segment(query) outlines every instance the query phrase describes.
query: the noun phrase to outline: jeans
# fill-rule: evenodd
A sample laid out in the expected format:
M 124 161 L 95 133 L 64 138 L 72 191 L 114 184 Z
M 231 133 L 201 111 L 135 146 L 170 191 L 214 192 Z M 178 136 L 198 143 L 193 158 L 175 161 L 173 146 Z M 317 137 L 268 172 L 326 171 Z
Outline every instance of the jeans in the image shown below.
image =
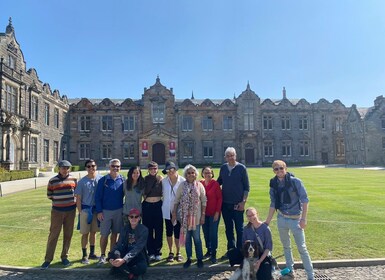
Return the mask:
M 295 241 L 297 248 L 302 260 L 303 266 L 307 274 L 307 278 L 310 280 L 314 279 L 313 267 L 310 256 L 305 243 L 305 236 L 304 229 L 300 228 L 298 219 L 294 219 L 286 218 L 278 214 L 277 220 L 277 224 L 281 242 L 283 246 L 286 263 L 286 267 L 293 269 L 294 265 L 293 255 L 292 254 L 290 236 L 289 231 L 291 231 Z
M 208 252 L 215 253 L 217 249 L 218 245 L 218 228 L 220 219 L 220 215 L 218 219 L 218 220 L 214 222 L 214 216 L 205 216 L 205 222 L 202 226 L 206 247 Z
M 202 260 L 203 259 L 202 242 L 200 236 L 200 225 L 197 225 L 195 230 L 191 230 L 187 231 L 186 236 L 185 246 L 186 250 L 186 254 L 188 259 L 191 259 L 192 255 L 192 238 L 194 241 L 196 255 L 196 257 L 198 260 Z
M 243 211 L 239 211 L 234 209 L 234 204 L 223 203 L 222 206 L 222 214 L 225 225 L 225 230 L 227 241 L 227 247 L 228 251 L 229 249 L 237 247 L 238 248 L 242 248 L 243 223 L 244 221 L 244 209 Z M 235 229 L 237 237 L 236 242 L 235 244 L 234 230 L 233 227 L 235 224 Z

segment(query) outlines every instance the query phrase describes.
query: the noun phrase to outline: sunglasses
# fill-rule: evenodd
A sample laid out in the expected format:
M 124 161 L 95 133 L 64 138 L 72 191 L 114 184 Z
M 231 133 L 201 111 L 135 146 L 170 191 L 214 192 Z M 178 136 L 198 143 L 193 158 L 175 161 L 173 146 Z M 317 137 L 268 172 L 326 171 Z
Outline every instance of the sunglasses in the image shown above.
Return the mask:
M 274 171 L 283 170 L 284 170 L 284 167 L 277 167 L 273 169 Z
M 140 217 L 138 216 L 129 216 L 129 218 L 134 219 L 136 219 Z
M 85 167 L 90 168 L 95 168 L 97 166 L 95 165 L 88 165 Z
M 187 172 L 187 175 L 195 175 L 195 172 Z
M 112 168 L 120 168 L 120 165 L 111 165 Z

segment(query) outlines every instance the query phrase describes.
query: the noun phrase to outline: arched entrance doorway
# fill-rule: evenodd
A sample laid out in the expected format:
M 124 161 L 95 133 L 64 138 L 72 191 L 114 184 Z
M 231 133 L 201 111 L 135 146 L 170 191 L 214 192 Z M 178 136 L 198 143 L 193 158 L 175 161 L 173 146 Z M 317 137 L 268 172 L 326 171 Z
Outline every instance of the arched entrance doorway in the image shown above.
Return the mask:
M 248 165 L 254 165 L 255 163 L 254 153 L 254 149 L 252 145 L 253 144 L 247 143 L 245 147 L 245 164 Z
M 157 143 L 152 146 L 152 160 L 156 162 L 160 165 L 164 165 L 165 163 L 165 145 L 161 143 Z

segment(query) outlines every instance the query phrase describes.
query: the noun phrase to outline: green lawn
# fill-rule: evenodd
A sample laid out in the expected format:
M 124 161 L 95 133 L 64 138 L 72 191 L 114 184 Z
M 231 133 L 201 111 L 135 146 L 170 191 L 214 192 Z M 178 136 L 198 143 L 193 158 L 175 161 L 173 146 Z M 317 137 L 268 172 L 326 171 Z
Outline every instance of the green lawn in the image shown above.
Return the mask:
M 376 258 L 385 257 L 385 170 L 368 170 L 337 168 L 289 168 L 296 176 L 302 179 L 307 189 L 310 200 L 308 220 L 308 226 L 306 230 L 307 245 L 313 260 L 319 260 L 357 258 Z M 0 198 L 0 264 L 22 266 L 39 266 L 43 261 L 49 226 L 50 212 L 50 202 L 46 197 L 45 187 L 15 194 Z M 273 174 L 271 168 L 248 168 L 251 190 L 247 206 L 255 206 L 258 210 L 263 221 L 265 219 L 269 206 L 269 180 Z M 70 260 L 75 262 L 74 267 L 83 266 L 78 262 L 81 258 L 80 235 L 75 229 L 70 252 Z M 271 224 L 274 242 L 274 255 L 281 255 L 283 251 L 279 241 L 275 218 Z M 223 221 L 221 221 L 219 233 L 219 257 L 225 252 L 226 244 Z M 60 261 L 61 238 L 56 250 L 54 263 Z M 164 258 L 168 254 L 166 242 L 164 242 L 163 251 Z M 300 260 L 295 248 L 294 255 L 296 260 Z M 99 247 L 97 242 L 97 253 Z M 92 263 L 90 267 L 96 266 Z

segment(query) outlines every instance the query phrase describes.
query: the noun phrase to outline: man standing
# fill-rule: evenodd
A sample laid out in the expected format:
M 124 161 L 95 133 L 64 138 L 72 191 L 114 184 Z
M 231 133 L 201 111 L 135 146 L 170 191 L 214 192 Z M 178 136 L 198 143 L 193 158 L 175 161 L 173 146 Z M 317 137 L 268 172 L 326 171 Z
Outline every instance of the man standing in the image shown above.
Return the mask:
M 74 195 L 74 191 L 77 185 L 77 180 L 70 175 L 70 171 L 71 163 L 66 160 L 61 160 L 58 164 L 59 170 L 58 174 L 49 180 L 47 188 L 47 196 L 52 202 L 50 232 L 48 238 L 44 263 L 42 264 L 41 269 L 47 269 L 52 261 L 62 226 L 63 228 L 63 246 L 61 256 L 62 264 L 66 267 L 71 265 L 71 263 L 68 259 L 68 253 L 73 233 L 75 214 L 76 216 L 76 200 Z
M 225 225 L 225 230 L 227 241 L 227 249 L 229 250 L 236 247 L 242 249 L 242 242 L 243 228 L 245 204 L 247 199 L 250 188 L 247 170 L 244 165 L 236 161 L 236 150 L 232 147 L 228 147 L 225 152 L 225 158 L 228 162 L 221 166 L 219 176 L 217 181 L 222 187 L 222 214 Z M 234 224 L 237 237 L 236 242 L 235 241 L 233 224 Z M 221 258 L 227 258 L 227 254 Z
M 287 167 L 285 162 L 281 160 L 275 160 L 272 165 L 275 176 L 270 181 L 270 198 L 271 202 L 268 216 L 265 222 L 269 226 L 275 212 L 277 209 L 277 225 L 282 245 L 283 245 L 286 262 L 286 266 L 291 269 L 291 273 L 286 278 L 294 279 L 293 269 L 294 267 L 294 262 L 290 242 L 290 237 L 289 232 L 291 232 L 293 236 L 302 260 L 304 268 L 307 274 L 307 280 L 314 280 L 314 275 L 312 263 L 305 242 L 305 235 L 304 230 L 306 226 L 307 222 L 308 205 L 309 201 L 306 190 L 301 180 L 295 177 L 291 173 L 287 172 Z
M 124 180 L 123 176 L 119 174 L 121 163 L 119 159 L 112 159 L 109 163 L 109 173 L 100 179 L 98 182 L 95 198 L 97 217 L 100 222 L 100 241 L 101 255 L 98 264 L 101 265 L 107 263 L 105 254 L 108 241 L 108 237 L 111 232 L 110 243 L 110 249 L 112 250 L 116 243 L 118 235 L 123 225 L 122 215 L 123 199 L 124 195 L 123 186 Z
M 87 175 L 82 178 L 78 183 L 78 185 L 75 191 L 76 199 L 76 203 L 79 214 L 80 233 L 82 234 L 81 240 L 82 252 L 82 264 L 89 264 L 89 259 L 97 259 L 97 256 L 95 254 L 95 244 L 96 232 L 99 231 L 95 206 L 95 193 L 99 179 L 103 176 L 96 173 L 97 165 L 93 159 L 90 159 L 85 162 L 85 164 Z M 87 259 L 87 251 L 88 237 L 90 244 L 90 253 Z

